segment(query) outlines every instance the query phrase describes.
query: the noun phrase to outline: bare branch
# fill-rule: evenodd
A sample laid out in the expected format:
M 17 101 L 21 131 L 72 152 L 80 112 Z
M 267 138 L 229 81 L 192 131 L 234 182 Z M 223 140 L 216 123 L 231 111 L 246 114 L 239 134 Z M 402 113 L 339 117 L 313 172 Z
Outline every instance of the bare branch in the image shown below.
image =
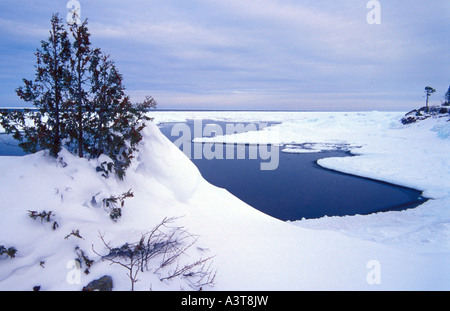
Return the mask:
M 181 256 L 185 254 L 197 241 L 197 237 L 192 235 L 181 227 L 169 226 L 176 218 L 164 218 L 158 225 L 148 232 L 142 235 L 138 242 L 130 243 L 126 243 L 119 247 L 113 247 L 105 241 L 104 235 L 99 234 L 100 239 L 104 245 L 107 251 L 107 255 L 102 255 L 93 250 L 102 259 L 125 268 L 128 276 L 131 282 L 131 290 L 134 291 L 134 284 L 139 281 L 137 277 L 139 273 L 151 270 L 155 267 L 154 273 L 161 273 L 163 269 L 173 266 L 176 267 L 165 276 L 159 279 L 162 281 L 167 280 L 171 280 L 177 277 L 188 279 L 190 286 L 197 289 L 205 285 L 212 285 L 214 281 L 216 272 L 211 270 L 211 261 L 213 257 L 203 258 L 186 265 L 180 265 Z M 158 266 L 152 259 L 161 258 Z M 153 267 L 149 265 L 153 262 Z

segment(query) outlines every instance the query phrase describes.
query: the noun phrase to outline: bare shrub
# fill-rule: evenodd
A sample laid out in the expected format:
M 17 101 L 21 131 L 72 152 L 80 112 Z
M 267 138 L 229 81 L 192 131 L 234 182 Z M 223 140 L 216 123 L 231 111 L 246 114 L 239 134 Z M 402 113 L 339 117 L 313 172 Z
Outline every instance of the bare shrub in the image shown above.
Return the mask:
M 197 290 L 201 290 L 203 286 L 213 286 L 216 274 L 212 267 L 212 261 L 213 257 L 201 258 L 193 262 L 186 264 L 180 264 L 181 257 L 196 243 L 198 238 L 192 235 L 181 227 L 169 226 L 176 218 L 164 218 L 159 224 L 150 231 L 142 235 L 139 241 L 131 243 L 126 243 L 118 247 L 112 247 L 105 239 L 104 235 L 100 234 L 100 238 L 108 252 L 106 255 L 102 255 L 93 250 L 101 258 L 126 269 L 131 283 L 131 289 L 133 292 L 135 283 L 139 281 L 138 276 L 139 273 L 153 270 L 154 273 L 158 275 L 161 281 L 171 280 L 178 277 L 186 279 L 191 287 Z

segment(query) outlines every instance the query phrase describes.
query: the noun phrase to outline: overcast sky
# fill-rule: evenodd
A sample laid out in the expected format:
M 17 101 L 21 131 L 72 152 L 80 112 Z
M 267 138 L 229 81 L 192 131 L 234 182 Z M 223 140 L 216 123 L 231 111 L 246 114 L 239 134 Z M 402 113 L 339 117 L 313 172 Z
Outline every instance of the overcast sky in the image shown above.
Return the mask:
M 81 18 L 87 19 L 93 45 L 110 54 L 123 76 L 128 93 L 135 102 L 147 95 L 153 95 L 161 108 L 221 109 L 362 110 L 409 110 L 425 104 L 424 87 L 430 85 L 438 91 L 431 98 L 432 103 L 439 103 L 450 84 L 450 0 L 380 0 L 380 24 L 368 24 L 367 17 L 374 7 L 367 8 L 368 0 L 150 0 L 144 1 L 78 0 L 81 6 Z M 35 52 L 43 39 L 47 39 L 51 15 L 58 12 L 65 21 L 68 12 L 66 0 L 40 1 L 0 0 L 0 106 L 23 106 L 15 92 L 23 78 L 32 79 L 34 75 Z

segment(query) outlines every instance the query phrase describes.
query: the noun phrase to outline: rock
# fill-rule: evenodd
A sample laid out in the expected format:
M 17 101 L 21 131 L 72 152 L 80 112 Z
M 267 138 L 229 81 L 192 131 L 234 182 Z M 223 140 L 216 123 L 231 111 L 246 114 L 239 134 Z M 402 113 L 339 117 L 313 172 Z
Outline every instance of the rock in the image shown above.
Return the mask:
M 450 113 L 450 111 L 449 107 L 440 107 L 439 112 L 437 113 L 442 114 Z
M 113 285 L 113 281 L 111 277 L 107 275 L 106 275 L 102 277 L 89 283 L 87 286 L 83 287 L 83 291 L 112 291 Z
M 431 117 L 436 118 L 440 118 L 445 117 L 450 119 L 450 110 L 447 106 L 443 105 L 438 105 L 434 106 L 426 107 L 422 107 L 419 109 L 415 109 L 405 114 L 405 117 L 402 118 L 401 123 L 405 125 L 413 123 L 424 120 Z
M 402 118 L 401 122 L 402 122 L 403 125 L 405 125 L 413 123 L 417 121 L 417 119 L 413 117 L 409 117 L 411 116 Z

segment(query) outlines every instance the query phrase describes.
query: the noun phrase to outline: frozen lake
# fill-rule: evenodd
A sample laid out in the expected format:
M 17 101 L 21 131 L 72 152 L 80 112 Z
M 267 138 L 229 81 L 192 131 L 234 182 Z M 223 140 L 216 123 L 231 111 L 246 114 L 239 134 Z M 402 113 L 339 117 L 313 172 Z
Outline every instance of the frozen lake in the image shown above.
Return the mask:
M 317 218 L 325 216 L 339 216 L 361 214 L 368 214 L 379 211 L 398 210 L 415 207 L 424 202 L 419 191 L 386 183 L 337 172 L 325 169 L 316 164 L 316 160 L 327 157 L 340 157 L 351 156 L 348 152 L 336 150 L 310 153 L 288 153 L 279 151 L 279 166 L 273 170 L 261 170 L 261 160 L 247 157 L 243 159 L 192 159 L 206 180 L 219 187 L 227 189 L 231 193 L 260 211 L 282 220 L 298 220 L 304 218 Z M 174 125 L 180 123 L 166 123 L 160 125 L 161 131 L 172 141 L 176 141 L 180 137 L 171 135 L 171 130 Z M 258 146 L 236 144 L 233 148 L 245 148 L 245 154 L 250 154 L 251 149 Z M 225 127 L 225 122 L 204 120 L 203 125 L 212 123 Z M 194 131 L 194 121 L 189 121 L 185 123 Z M 195 144 L 201 143 L 192 143 L 192 149 L 196 149 Z

